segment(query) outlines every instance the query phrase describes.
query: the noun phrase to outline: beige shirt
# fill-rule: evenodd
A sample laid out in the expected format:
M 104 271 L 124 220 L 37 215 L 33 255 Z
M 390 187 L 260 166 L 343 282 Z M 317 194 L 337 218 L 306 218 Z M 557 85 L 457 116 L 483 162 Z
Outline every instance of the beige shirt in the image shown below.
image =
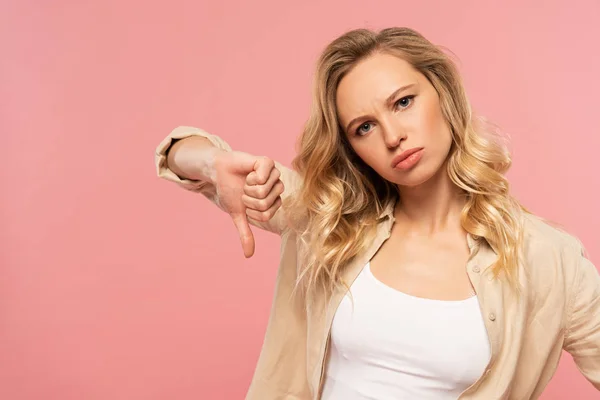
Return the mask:
M 577 238 L 548 224 L 534 215 L 525 214 L 525 247 L 524 262 L 518 268 L 523 289 L 519 299 L 506 281 L 493 278 L 490 267 L 498 256 L 483 237 L 466 236 L 471 254 L 465 268 L 476 291 L 491 346 L 491 360 L 482 376 L 458 398 L 463 399 L 537 399 L 555 372 L 563 349 L 571 354 L 583 375 L 600 391 L 600 275 L 590 260 L 585 257 L 583 248 Z M 307 312 L 301 303 L 290 296 L 294 283 L 303 246 L 286 222 L 285 209 L 281 208 L 267 223 L 252 221 L 254 225 L 281 235 L 281 252 L 273 302 L 263 345 L 246 400 L 318 399 L 323 380 L 323 372 L 327 358 L 331 324 L 337 308 L 346 293 L 340 290 L 334 294 L 328 303 L 319 305 Z M 166 153 L 173 140 L 195 135 L 206 137 L 217 147 L 230 152 L 230 146 L 220 138 L 193 127 L 177 127 L 156 148 L 155 161 L 158 175 L 189 190 L 201 193 L 218 206 L 219 200 L 213 184 L 180 179 L 167 166 Z M 390 204 L 380 216 L 376 237 L 366 252 L 354 258 L 345 270 L 344 280 L 350 285 L 366 264 L 390 235 L 394 220 L 393 211 L 394 205 Z M 282 197 L 291 196 L 301 183 L 296 172 L 277 163 L 286 190 Z

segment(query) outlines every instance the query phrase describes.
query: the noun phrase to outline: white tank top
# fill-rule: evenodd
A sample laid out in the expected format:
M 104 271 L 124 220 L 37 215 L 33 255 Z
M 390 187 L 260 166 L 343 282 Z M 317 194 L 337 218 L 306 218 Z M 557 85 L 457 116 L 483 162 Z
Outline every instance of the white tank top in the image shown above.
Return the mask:
M 482 375 L 490 359 L 490 346 L 477 297 L 456 301 L 444 301 L 414 297 L 394 289 L 375 278 L 368 263 L 350 288 L 354 301 L 354 310 L 349 295 L 344 297 L 335 314 L 332 327 L 329 359 L 327 364 L 321 400 L 397 400 L 401 399 L 436 400 L 455 399 Z

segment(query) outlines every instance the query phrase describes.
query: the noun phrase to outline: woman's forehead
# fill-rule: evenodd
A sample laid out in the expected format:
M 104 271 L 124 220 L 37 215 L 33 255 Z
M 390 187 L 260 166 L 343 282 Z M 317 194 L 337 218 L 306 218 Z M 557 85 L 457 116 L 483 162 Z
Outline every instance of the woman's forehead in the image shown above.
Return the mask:
M 385 106 L 389 96 L 399 89 L 410 85 L 419 86 L 421 75 L 406 61 L 398 57 L 385 54 L 376 54 L 361 61 L 348 72 L 341 80 L 337 88 L 336 97 L 337 108 L 340 113 L 359 113 L 371 108 Z

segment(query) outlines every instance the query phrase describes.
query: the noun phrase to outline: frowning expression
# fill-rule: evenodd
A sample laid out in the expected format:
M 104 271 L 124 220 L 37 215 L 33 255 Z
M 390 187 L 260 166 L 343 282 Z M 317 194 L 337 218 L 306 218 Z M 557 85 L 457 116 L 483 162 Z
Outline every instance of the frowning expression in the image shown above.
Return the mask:
M 401 58 L 386 53 L 377 53 L 362 60 L 349 71 L 340 81 L 336 95 L 336 105 L 340 124 L 352 147 L 359 157 L 381 176 L 389 181 L 402 186 L 415 186 L 424 183 L 441 170 L 448 156 L 452 142 L 449 125 L 443 116 L 437 91 L 426 77 Z M 400 157 L 413 154 L 398 165 Z

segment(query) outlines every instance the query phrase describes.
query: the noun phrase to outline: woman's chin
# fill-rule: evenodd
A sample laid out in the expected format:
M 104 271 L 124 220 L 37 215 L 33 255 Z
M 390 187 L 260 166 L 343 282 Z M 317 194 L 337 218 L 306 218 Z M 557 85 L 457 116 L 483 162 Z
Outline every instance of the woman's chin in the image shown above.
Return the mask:
M 424 168 L 417 168 L 407 173 L 405 173 L 400 176 L 397 175 L 392 177 L 389 181 L 399 186 L 399 187 L 414 188 L 422 185 L 426 183 L 430 180 L 436 175 L 434 171 L 429 171 Z

